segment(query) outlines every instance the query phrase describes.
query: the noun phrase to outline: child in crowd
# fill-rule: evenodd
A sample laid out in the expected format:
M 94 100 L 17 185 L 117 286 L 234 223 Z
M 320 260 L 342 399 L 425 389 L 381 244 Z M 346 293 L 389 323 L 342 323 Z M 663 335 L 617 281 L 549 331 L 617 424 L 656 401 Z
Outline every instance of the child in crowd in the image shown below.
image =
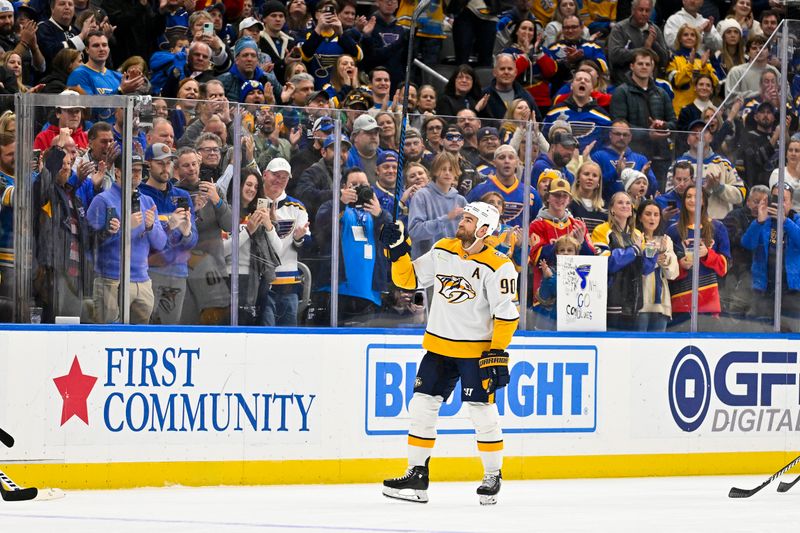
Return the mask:
M 537 309 L 554 326 L 557 319 L 557 309 L 556 305 L 557 287 L 557 260 L 551 267 L 544 258 L 539 261 L 539 267 L 542 273 L 542 282 L 537 291 L 536 296 L 540 303 Z M 560 255 L 579 255 L 581 244 L 571 234 L 560 236 L 554 244 L 556 258 Z M 537 321 L 537 329 L 543 329 L 538 326 L 544 321 Z

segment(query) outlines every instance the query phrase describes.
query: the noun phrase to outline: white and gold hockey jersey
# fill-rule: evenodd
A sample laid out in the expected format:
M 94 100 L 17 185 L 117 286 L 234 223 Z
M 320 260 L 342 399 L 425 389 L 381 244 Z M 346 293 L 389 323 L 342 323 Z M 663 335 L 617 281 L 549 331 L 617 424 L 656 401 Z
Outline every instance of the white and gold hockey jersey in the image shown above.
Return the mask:
M 438 241 L 430 251 L 412 262 L 407 254 L 392 264 L 392 279 L 396 286 L 409 290 L 433 285 L 433 295 L 428 323 L 423 341 L 423 347 L 427 350 L 441 355 L 464 358 L 479 357 L 484 350 L 495 349 L 505 350 L 508 346 L 519 321 L 517 281 L 518 275 L 512 261 L 505 255 L 488 246 L 476 254 L 468 255 L 457 238 L 448 238 Z

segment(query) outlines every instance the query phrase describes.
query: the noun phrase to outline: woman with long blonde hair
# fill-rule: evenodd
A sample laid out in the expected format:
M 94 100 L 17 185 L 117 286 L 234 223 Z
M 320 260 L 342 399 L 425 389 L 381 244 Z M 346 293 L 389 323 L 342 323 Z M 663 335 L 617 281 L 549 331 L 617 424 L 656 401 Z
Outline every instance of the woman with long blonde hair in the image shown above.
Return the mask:
M 569 206 L 569 210 L 573 217 L 582 220 L 586 225 L 589 234 L 598 226 L 608 219 L 602 192 L 602 174 L 600 166 L 592 160 L 586 160 L 579 167 L 572 188 L 572 201 Z
M 701 74 L 706 74 L 711 76 L 714 86 L 718 85 L 719 81 L 710 60 L 711 53 L 708 49 L 698 56 L 699 49 L 701 42 L 701 36 L 699 30 L 688 24 L 684 24 L 678 30 L 673 47 L 673 57 L 666 70 L 668 79 L 673 87 L 674 92 L 673 105 L 676 116 L 680 114 L 681 109 L 695 99 L 695 80 Z
M 608 221 L 596 227 L 592 234 L 592 240 L 599 253 L 608 257 L 608 279 L 607 326 L 609 330 L 629 330 L 634 328 L 638 313 L 643 304 L 642 279 L 643 269 L 651 268 L 656 259 L 643 256 L 642 252 L 644 239 L 642 234 L 636 227 L 632 198 L 625 192 L 617 192 L 610 198 L 608 212 Z

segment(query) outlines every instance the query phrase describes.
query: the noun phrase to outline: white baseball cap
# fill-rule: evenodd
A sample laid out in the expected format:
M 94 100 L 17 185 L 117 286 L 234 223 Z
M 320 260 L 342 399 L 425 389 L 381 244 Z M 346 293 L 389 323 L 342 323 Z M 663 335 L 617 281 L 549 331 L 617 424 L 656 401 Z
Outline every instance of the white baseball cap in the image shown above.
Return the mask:
M 0 13 L 5 13 L 9 12 L 14 13 L 14 8 L 12 4 L 7 0 L 0 0 Z
M 59 95 L 66 96 L 81 96 L 79 92 L 72 90 L 67 89 L 59 93 Z M 73 105 L 75 106 L 67 105 L 56 105 L 56 108 L 63 109 L 83 109 L 83 106 Z M 0 6 L 2 6 L 2 2 L 6 2 L 8 0 L 0 0 Z M 0 8 L 0 12 L 4 12 L 1 7 Z
M 247 17 L 240 22 L 239 26 L 239 30 L 240 34 L 244 29 L 247 29 L 257 25 L 263 30 L 264 28 L 263 24 L 259 21 L 253 17 Z M 1 2 L 6 0 L 0 0 Z
M 291 167 L 289 163 L 286 159 L 278 157 L 271 160 L 264 171 L 274 172 L 273 173 L 277 172 L 282 171 L 288 172 L 291 177 Z

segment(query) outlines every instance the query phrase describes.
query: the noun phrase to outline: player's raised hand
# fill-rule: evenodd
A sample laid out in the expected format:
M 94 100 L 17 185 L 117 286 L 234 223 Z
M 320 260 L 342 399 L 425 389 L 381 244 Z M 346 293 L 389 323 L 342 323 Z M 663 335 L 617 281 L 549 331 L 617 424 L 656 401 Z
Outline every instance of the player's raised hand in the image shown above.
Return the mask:
M 387 223 L 383 225 L 380 235 L 380 239 L 386 248 L 390 260 L 394 262 L 410 252 L 411 249 L 408 241 L 405 237 L 405 229 L 403 223 L 399 220 L 392 223 Z

